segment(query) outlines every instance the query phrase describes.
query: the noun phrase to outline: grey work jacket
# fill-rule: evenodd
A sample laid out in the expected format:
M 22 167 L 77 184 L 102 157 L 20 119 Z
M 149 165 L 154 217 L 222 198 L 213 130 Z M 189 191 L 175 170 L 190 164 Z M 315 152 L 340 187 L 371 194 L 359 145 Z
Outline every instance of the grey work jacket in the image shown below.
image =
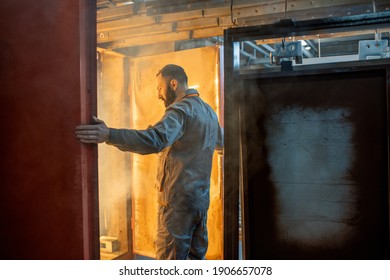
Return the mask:
M 113 145 L 122 150 L 142 154 L 159 153 L 159 160 L 156 183 L 159 191 L 158 199 L 160 204 L 174 208 L 181 211 L 192 210 L 201 210 L 208 209 L 210 200 L 209 195 L 212 158 L 215 148 L 222 149 L 223 145 L 223 131 L 218 122 L 217 116 L 210 106 L 199 97 L 197 91 L 193 89 L 188 89 L 184 97 L 168 106 L 162 119 L 154 125 L 149 127 L 145 130 L 121 129 L 110 129 L 110 136 L 107 144 Z

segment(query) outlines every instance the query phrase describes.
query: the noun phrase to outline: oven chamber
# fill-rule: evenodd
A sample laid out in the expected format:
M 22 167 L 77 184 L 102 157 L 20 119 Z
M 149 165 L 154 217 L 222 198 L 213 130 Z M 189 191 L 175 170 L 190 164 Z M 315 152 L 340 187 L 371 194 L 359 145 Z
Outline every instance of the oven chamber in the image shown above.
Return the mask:
M 225 258 L 236 259 L 239 255 L 239 245 L 242 241 L 243 259 L 389 259 L 389 218 L 388 103 L 390 63 L 388 45 L 390 22 L 390 12 L 366 15 L 303 21 L 286 20 L 270 25 L 229 29 L 224 33 L 225 93 L 225 184 L 224 192 Z

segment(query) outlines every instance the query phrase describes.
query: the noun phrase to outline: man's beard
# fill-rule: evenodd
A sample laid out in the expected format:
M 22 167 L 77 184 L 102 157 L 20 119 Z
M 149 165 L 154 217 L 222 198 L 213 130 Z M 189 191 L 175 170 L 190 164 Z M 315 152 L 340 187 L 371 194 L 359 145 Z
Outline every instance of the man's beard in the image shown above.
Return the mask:
M 176 98 L 177 96 L 174 90 L 169 87 L 167 89 L 166 95 L 166 99 L 164 99 L 164 104 L 166 108 L 172 104 Z

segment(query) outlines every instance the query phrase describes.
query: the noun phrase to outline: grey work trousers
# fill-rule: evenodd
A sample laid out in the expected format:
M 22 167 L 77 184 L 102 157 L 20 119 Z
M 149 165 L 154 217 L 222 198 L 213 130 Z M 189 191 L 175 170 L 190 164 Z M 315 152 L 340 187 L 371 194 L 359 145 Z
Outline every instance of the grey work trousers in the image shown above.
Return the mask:
M 168 206 L 159 205 L 156 246 L 157 258 L 159 260 L 170 260 L 205 259 L 205 255 L 208 247 L 207 218 L 207 210 L 193 211 L 178 211 Z

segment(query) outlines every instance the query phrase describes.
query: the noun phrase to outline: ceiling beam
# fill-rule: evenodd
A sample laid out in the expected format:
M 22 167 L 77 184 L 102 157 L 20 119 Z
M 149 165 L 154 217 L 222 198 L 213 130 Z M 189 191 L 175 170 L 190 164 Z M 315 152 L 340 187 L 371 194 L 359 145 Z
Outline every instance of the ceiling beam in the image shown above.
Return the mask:
M 148 0 L 146 3 L 146 7 L 159 6 L 172 5 L 181 4 L 185 1 L 181 0 L 163 0 L 165 1 L 157 0 Z M 197 2 L 200 0 L 187 0 L 184 2 Z
M 196 1 L 168 0 L 162 1 L 150 1 L 146 3 L 147 13 L 149 15 L 158 15 L 189 11 L 198 10 L 204 10 L 208 9 L 226 7 L 230 9 L 231 1 L 229 0 L 213 0 L 209 1 L 201 0 Z M 261 1 L 257 0 L 234 0 L 233 4 L 233 8 L 240 6 L 245 6 L 257 4 Z M 261 2 L 264 4 L 268 4 L 272 3 L 276 1 L 284 3 L 284 0 L 262 0 Z
M 314 9 L 327 8 L 331 8 L 336 6 L 348 4 L 348 5 L 362 3 L 366 5 L 372 1 L 364 0 L 336 0 L 338 1 L 330 0 L 313 0 L 309 1 L 305 0 L 298 0 L 294 1 L 289 1 L 287 7 L 287 12 L 291 12 L 307 10 Z M 233 17 L 238 19 L 248 17 L 261 16 L 278 13 L 277 14 L 285 12 L 285 5 L 284 1 L 282 2 L 277 2 L 273 4 L 264 4 L 243 8 L 238 8 L 233 10 Z
M 218 26 L 218 18 L 207 18 L 203 19 L 199 19 L 186 21 L 181 21 L 177 22 L 175 29 L 175 31 L 193 30 L 205 28 L 216 27 Z
M 132 8 L 128 6 L 124 6 L 120 7 L 115 7 L 97 10 L 97 22 L 105 21 L 109 20 L 131 16 L 134 14 Z
M 198 29 L 193 31 L 191 35 L 192 35 L 192 38 L 196 39 L 212 37 L 219 36 L 223 36 L 223 33 L 225 28 L 221 27 L 214 27 L 212 28 Z
M 97 43 L 102 43 L 106 42 L 119 40 L 136 37 L 140 36 L 144 36 L 160 34 L 165 34 L 169 33 L 173 31 L 173 23 L 167 23 L 165 24 L 159 24 L 144 26 L 137 28 L 131 28 L 116 30 L 108 32 L 100 32 L 97 39 Z
M 98 22 L 97 25 L 97 31 L 98 33 L 103 32 L 121 29 L 132 28 L 136 28 L 138 27 L 151 25 L 156 23 L 156 19 L 153 17 L 149 17 L 144 14 L 137 14 L 130 17 L 109 21 L 103 22 Z
M 155 16 L 156 20 L 157 21 L 161 23 L 171 22 L 175 22 L 185 20 L 192 20 L 197 19 L 204 18 L 204 15 L 202 10 L 198 10 L 196 11 L 184 12 L 180 12 L 172 14 L 160 15 Z
M 183 3 L 183 1 L 179 1 L 178 3 L 174 4 L 169 4 L 165 1 L 158 1 L 164 5 L 158 5 L 147 7 L 147 15 L 151 16 L 156 15 L 167 14 L 179 12 L 185 12 L 197 10 L 201 10 L 210 8 L 221 7 L 228 5 L 230 1 L 224 0 L 215 0 L 211 1 L 201 1 L 187 2 Z
M 147 45 L 161 43 L 171 42 L 183 40 L 187 40 L 191 39 L 190 31 L 184 31 L 180 32 L 174 32 L 162 34 L 153 35 L 145 36 L 139 35 L 141 36 L 136 36 L 126 39 L 119 40 L 105 44 L 103 47 L 111 50 L 114 49 L 135 46 Z

